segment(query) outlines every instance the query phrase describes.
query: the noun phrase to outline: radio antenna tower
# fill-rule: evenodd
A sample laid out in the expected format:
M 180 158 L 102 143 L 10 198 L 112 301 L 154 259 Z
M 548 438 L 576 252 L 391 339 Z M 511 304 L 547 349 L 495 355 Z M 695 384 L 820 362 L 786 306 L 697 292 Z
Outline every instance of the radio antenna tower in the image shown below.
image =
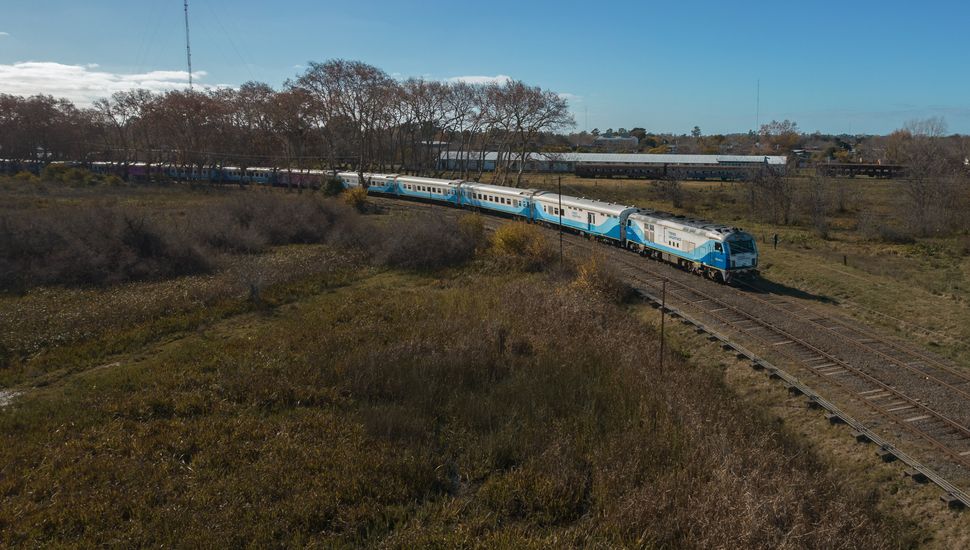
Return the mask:
M 760 77 L 757 81 L 756 92 L 756 125 L 755 132 L 760 132 Z
M 190 91 L 193 91 L 193 82 L 192 67 L 190 43 L 189 26 L 188 4 L 188 0 L 184 0 L 185 27 L 186 39 L 186 49 L 188 72 L 189 85 Z

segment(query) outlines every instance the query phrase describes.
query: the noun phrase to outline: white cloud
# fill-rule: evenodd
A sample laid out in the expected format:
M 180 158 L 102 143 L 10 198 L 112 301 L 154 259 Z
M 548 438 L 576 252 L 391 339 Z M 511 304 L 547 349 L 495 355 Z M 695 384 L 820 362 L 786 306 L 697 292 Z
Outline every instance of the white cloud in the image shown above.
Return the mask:
M 38 94 L 48 94 L 60 98 L 67 98 L 79 106 L 89 106 L 96 99 L 109 96 L 115 92 L 139 88 L 157 92 L 188 87 L 188 71 L 155 71 L 133 74 L 114 73 L 94 70 L 98 68 L 98 64 L 76 65 L 69 65 L 52 62 L 21 62 L 10 65 L 0 63 L 0 93 L 28 96 Z M 207 75 L 206 71 L 193 71 L 193 79 L 197 80 Z M 199 85 L 206 88 L 212 86 Z
M 0 31 L 0 37 L 7 37 L 11 35 L 7 32 Z
M 489 76 L 461 76 L 446 78 L 446 82 L 462 82 L 470 84 L 503 84 L 513 80 L 509 75 L 501 75 Z
M 580 102 L 584 99 L 582 96 L 574 94 L 567 92 L 556 93 L 561 98 L 571 102 Z

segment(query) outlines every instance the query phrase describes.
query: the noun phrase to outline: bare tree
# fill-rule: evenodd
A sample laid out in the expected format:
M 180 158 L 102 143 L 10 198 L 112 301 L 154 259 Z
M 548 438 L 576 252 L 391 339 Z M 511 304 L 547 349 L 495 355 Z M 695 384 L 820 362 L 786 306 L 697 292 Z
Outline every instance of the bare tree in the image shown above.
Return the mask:
M 761 151 L 767 153 L 782 153 L 787 152 L 795 148 L 801 139 L 801 135 L 795 122 L 786 119 L 780 122 L 773 119 L 770 123 L 762 125 L 759 132 L 761 143 Z
M 391 117 L 388 112 L 398 85 L 383 71 L 365 63 L 338 59 L 322 63 L 311 62 L 309 68 L 296 80 L 296 85 L 316 97 L 318 107 L 327 110 L 329 120 L 340 116 L 350 122 L 349 129 L 353 132 L 352 141 L 355 145 L 357 157 L 357 170 L 363 182 L 363 172 L 371 167 L 373 160 L 373 143 L 382 123 L 386 123 Z
M 818 236 L 824 239 L 828 237 L 828 219 L 829 201 L 825 189 L 825 181 L 821 176 L 816 176 L 811 179 L 808 196 L 808 202 L 810 218 L 813 228 Z
M 910 121 L 900 130 L 891 134 L 890 153 L 894 160 L 906 165 L 907 175 L 903 182 L 906 201 L 905 218 L 912 231 L 924 236 L 942 229 L 952 216 L 951 190 L 957 183 L 952 159 L 946 153 L 943 142 L 947 124 L 943 119 L 936 117 L 923 120 Z

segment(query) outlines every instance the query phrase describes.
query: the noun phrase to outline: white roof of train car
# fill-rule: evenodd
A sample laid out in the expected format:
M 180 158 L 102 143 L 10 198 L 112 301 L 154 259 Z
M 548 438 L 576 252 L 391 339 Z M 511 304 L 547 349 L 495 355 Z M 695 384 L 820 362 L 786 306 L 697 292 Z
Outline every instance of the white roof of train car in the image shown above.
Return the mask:
M 740 228 L 725 225 L 665 212 L 655 211 L 648 209 L 642 209 L 630 216 L 631 219 L 637 219 L 670 227 L 676 229 L 686 230 L 697 233 L 703 233 L 711 238 L 722 239 L 733 233 L 740 232 Z
M 430 185 L 441 185 L 454 186 L 462 182 L 459 180 L 451 180 L 413 176 L 398 176 L 396 180 L 408 183 Z
M 476 182 L 462 182 L 462 188 L 466 188 L 484 192 L 489 192 L 501 194 L 520 196 L 530 196 L 538 191 L 530 188 L 514 188 Z
M 636 207 L 622 205 L 589 199 L 585 198 L 562 195 L 562 204 L 565 206 L 598 212 L 602 212 L 619 216 L 624 212 Z M 540 192 L 535 195 L 535 200 L 549 204 L 555 205 L 559 205 L 559 198 L 558 194 L 550 192 Z

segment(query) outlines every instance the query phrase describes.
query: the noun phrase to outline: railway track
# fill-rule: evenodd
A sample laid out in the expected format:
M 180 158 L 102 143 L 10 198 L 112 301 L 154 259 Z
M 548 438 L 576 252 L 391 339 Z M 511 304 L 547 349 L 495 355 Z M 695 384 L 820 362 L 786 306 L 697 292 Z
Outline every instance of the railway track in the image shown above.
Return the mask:
M 638 283 L 645 285 L 654 292 L 659 291 L 663 280 L 676 287 L 669 292 L 691 308 L 714 320 L 716 325 L 731 329 L 792 362 L 805 366 L 816 376 L 854 395 L 857 402 L 915 435 L 927 441 L 963 467 L 970 468 L 970 428 L 946 414 L 862 369 L 818 347 L 808 340 L 732 306 L 711 294 L 702 292 L 667 278 L 656 278 L 649 280 L 641 276 L 631 275 Z
M 772 295 L 755 283 L 743 281 L 738 285 L 750 289 L 754 292 L 751 297 L 797 316 L 801 319 L 814 324 L 851 343 L 867 350 L 902 368 L 916 372 L 947 386 L 970 399 L 970 375 L 947 361 L 930 353 L 883 336 L 851 323 L 829 316 L 825 316 L 803 305 L 792 302 L 783 297 Z
M 715 284 L 660 262 L 640 258 L 620 248 L 601 245 L 570 233 L 563 239 L 569 247 L 607 255 L 634 287 L 647 295 L 659 296 L 666 281 L 668 303 L 702 320 L 706 326 L 780 364 L 800 380 L 812 380 L 812 386 L 850 413 L 860 426 L 894 445 L 883 445 L 900 456 L 917 455 L 928 465 L 930 478 L 969 507 L 970 497 L 957 486 L 970 486 L 970 375 L 939 357 L 858 326 L 849 321 L 811 309 L 779 295 L 767 293 L 752 282 L 733 287 Z M 451 208 L 393 201 L 396 209 L 407 210 L 437 208 L 444 212 L 462 212 Z M 490 218 L 492 229 L 503 222 L 498 218 Z

